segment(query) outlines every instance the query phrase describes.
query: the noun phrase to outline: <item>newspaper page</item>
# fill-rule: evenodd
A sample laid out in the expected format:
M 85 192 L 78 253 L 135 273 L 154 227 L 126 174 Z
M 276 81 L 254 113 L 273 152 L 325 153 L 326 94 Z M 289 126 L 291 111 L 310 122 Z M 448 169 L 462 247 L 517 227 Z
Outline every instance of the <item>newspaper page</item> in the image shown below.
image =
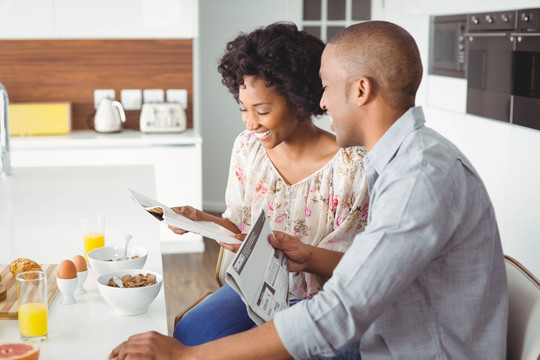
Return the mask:
M 174 212 L 171 208 L 130 189 L 127 189 L 132 199 L 136 201 L 140 205 L 149 213 L 157 219 L 164 222 L 169 225 L 213 239 L 219 242 L 234 244 L 239 244 L 241 241 L 230 236 L 233 233 L 227 229 L 215 223 L 206 221 L 194 221 Z
M 274 249 L 269 242 L 267 237 L 273 232 L 266 218 L 265 213 L 262 209 L 259 217 L 241 245 L 226 273 L 226 279 L 229 284 L 240 296 L 246 305 L 249 316 L 256 324 L 260 325 L 272 319 L 277 312 L 288 307 L 289 285 L 288 287 L 289 275 L 287 267 L 287 258 L 282 251 Z

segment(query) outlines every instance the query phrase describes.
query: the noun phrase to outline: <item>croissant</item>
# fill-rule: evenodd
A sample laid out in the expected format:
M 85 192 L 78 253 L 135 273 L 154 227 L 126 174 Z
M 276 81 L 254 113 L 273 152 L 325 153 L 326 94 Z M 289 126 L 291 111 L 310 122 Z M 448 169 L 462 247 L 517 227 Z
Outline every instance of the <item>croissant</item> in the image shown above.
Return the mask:
M 20 273 L 28 271 L 43 271 L 40 265 L 35 262 L 35 261 L 25 258 L 19 258 L 10 263 L 10 272 L 15 276 Z

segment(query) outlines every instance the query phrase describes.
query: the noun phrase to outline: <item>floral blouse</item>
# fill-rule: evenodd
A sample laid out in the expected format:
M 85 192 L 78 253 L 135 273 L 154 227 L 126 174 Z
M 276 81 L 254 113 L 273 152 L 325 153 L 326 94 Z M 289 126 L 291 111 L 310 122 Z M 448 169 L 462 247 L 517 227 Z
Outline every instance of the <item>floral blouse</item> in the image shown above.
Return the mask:
M 300 238 L 305 243 L 335 251 L 344 252 L 348 249 L 357 233 L 363 230 L 367 223 L 368 203 L 367 183 L 362 159 L 366 153 L 365 148 L 356 146 L 340 149 L 334 157 L 323 167 L 308 177 L 292 185 L 288 185 L 281 177 L 258 140 L 251 131 L 245 130 L 236 138 L 232 152 L 229 176 L 226 192 L 226 210 L 222 216 L 232 222 L 245 234 L 256 221 L 261 209 L 264 209 L 273 230 L 278 230 Z M 290 273 L 289 289 L 292 296 L 301 299 L 311 298 L 320 290 L 327 279 L 317 275 L 303 272 Z

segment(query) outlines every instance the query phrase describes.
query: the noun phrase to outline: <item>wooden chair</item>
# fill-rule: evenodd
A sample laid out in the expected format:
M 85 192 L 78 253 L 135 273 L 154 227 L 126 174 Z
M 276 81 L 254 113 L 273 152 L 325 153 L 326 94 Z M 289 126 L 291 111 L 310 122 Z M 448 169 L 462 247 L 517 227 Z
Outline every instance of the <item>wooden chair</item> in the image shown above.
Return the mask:
M 217 283 L 219 287 L 223 286 L 226 283 L 225 276 L 226 271 L 231 262 L 234 257 L 235 253 L 231 252 L 220 247 L 220 251 L 218 255 L 218 258 L 216 266 L 215 278 Z M 174 329 L 179 320 L 192 309 L 207 298 L 207 297 L 213 293 L 212 291 L 208 291 L 200 297 L 191 305 L 186 309 L 180 313 L 175 317 L 174 324 Z
M 531 274 L 521 263 L 509 256 L 505 256 L 505 263 L 508 281 L 509 303 L 509 312 L 507 342 L 507 360 L 529 360 L 540 359 L 540 281 Z

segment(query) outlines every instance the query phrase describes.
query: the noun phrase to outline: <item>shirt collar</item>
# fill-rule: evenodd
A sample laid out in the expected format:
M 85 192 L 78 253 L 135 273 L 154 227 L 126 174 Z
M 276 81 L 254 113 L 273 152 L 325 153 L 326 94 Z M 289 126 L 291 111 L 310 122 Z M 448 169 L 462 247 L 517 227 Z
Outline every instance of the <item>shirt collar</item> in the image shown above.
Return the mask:
M 371 150 L 367 154 L 365 158 L 365 164 L 368 176 L 368 185 L 370 190 L 376 178 L 376 174 L 380 174 L 396 153 L 407 136 L 417 129 L 424 125 L 425 121 L 423 111 L 421 107 L 413 107 L 408 110 L 399 118 L 393 124 L 377 142 Z

